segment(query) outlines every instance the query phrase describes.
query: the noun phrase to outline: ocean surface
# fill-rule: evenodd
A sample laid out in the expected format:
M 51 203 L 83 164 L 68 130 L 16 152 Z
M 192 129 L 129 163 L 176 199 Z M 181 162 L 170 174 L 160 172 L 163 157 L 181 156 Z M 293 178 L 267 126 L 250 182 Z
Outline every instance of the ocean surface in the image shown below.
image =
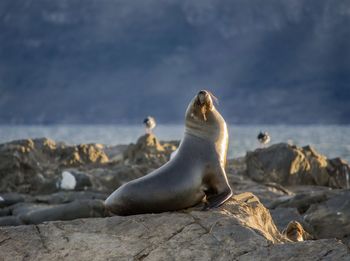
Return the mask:
M 271 137 L 270 145 L 275 143 L 286 142 L 300 146 L 311 145 L 319 152 L 331 158 L 336 157 L 340 157 L 350 162 L 350 125 L 341 126 L 331 125 L 322 126 L 318 125 L 314 126 L 310 125 L 305 126 L 265 125 L 248 125 L 233 125 L 229 127 L 230 138 L 229 153 L 228 158 L 234 158 L 244 156 L 246 152 L 254 150 L 260 146 L 256 138 L 259 131 L 267 131 Z M 98 143 L 111 145 L 135 143 L 139 136 L 143 135 L 145 131 L 142 125 L 57 125 L 50 126 L 0 126 L 0 143 L 21 139 L 45 137 L 50 138 L 56 141 L 62 141 L 69 144 L 90 143 Z M 184 127 L 181 125 L 158 125 L 154 131 L 155 135 L 162 140 L 180 140 L 183 135 Z

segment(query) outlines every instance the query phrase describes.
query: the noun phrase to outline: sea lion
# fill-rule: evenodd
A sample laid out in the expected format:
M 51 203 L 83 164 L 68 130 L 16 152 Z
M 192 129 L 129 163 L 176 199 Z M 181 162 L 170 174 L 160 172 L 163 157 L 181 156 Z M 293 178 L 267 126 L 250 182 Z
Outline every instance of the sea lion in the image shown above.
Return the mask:
M 228 145 L 228 132 L 226 124 L 223 118 L 216 109 L 213 103 L 214 96 L 210 92 L 202 90 L 191 101 L 187 109 L 185 117 L 185 132 L 176 154 L 172 159 L 158 169 L 140 178 L 131 181 L 123 185 L 116 190 L 106 199 L 105 204 L 106 208 L 115 215 L 129 215 L 147 213 L 156 213 L 183 209 L 191 207 L 206 199 L 206 209 L 218 207 L 232 196 L 232 191 L 228 182 L 225 171 L 226 160 Z

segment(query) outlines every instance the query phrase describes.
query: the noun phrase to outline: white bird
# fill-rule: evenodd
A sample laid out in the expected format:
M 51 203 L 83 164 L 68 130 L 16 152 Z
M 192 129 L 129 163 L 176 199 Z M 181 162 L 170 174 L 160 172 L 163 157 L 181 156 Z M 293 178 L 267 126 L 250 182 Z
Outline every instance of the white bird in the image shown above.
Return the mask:
M 144 123 L 146 129 L 146 133 L 150 134 L 151 132 L 152 134 L 152 128 L 153 130 L 156 126 L 156 122 L 154 118 L 150 116 L 148 116 L 148 117 L 144 119 L 143 123 Z
M 62 180 L 60 181 L 59 188 L 63 189 L 64 190 L 74 190 L 77 182 L 75 176 L 71 174 L 71 173 L 67 171 L 63 171 L 62 174 Z
M 257 137 L 258 141 L 262 144 L 264 145 L 269 143 L 271 139 L 268 133 L 266 132 L 260 132 Z

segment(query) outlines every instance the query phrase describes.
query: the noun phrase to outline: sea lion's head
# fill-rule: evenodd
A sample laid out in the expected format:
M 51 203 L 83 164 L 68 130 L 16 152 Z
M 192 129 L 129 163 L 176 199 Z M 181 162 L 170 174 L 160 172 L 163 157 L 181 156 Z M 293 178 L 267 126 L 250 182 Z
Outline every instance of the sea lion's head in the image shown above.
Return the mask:
M 216 109 L 214 105 L 214 101 L 217 102 L 216 97 L 210 92 L 206 90 L 200 90 L 194 97 L 190 103 L 187 109 L 185 119 L 185 131 L 186 133 L 215 143 L 220 160 L 224 166 L 226 161 L 226 157 L 228 145 L 228 132 L 227 127 L 225 121 L 221 115 Z
M 187 111 L 187 115 L 191 118 L 196 121 L 207 121 L 208 119 L 208 114 L 209 112 L 214 110 L 213 98 L 216 101 L 216 97 L 210 92 L 206 90 L 202 90 L 197 93 L 197 94 L 193 99 Z

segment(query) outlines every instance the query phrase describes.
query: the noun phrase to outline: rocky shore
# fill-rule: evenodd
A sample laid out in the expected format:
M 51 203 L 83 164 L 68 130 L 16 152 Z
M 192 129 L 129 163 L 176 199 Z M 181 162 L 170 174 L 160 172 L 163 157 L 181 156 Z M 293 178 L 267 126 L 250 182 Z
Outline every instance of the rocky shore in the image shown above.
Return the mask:
M 235 195 L 219 209 L 201 212 L 201 206 L 176 212 L 118 217 L 110 217 L 104 208 L 103 201 L 111 192 L 124 183 L 144 175 L 164 164 L 179 145 L 178 141 L 162 142 L 152 135 L 144 135 L 134 144 L 111 147 L 99 144 L 68 145 L 48 139 L 21 140 L 0 144 L 0 260 L 144 260 L 350 260 L 350 200 L 349 165 L 340 158 L 328 159 L 309 146 L 297 147 L 282 143 L 248 152 L 245 157 L 228 160 L 227 175 Z

